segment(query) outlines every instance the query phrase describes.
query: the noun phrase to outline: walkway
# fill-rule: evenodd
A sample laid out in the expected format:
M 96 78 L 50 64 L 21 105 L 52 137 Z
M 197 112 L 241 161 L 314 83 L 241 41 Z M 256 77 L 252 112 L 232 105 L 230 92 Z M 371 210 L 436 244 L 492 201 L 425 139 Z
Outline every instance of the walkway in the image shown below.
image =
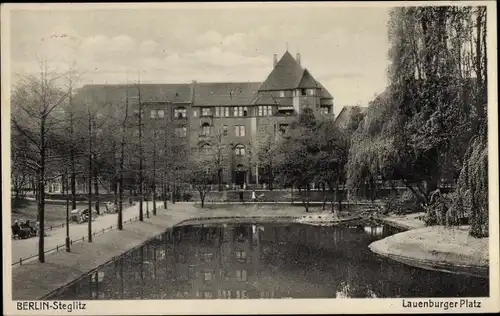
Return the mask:
M 12 256 L 11 260 L 13 264 L 23 258 L 23 263 L 31 261 L 38 260 L 38 257 L 31 258 L 25 261 L 25 259 L 34 256 L 38 254 L 38 245 L 39 237 L 16 240 L 12 239 Z M 46 230 L 45 245 L 45 251 L 52 249 L 56 249 L 58 246 L 64 248 L 66 235 L 66 227 L 59 227 L 52 230 Z M 103 214 L 94 221 L 92 223 L 92 232 L 97 234 L 107 229 L 111 226 L 117 226 L 117 214 Z M 74 244 L 81 241 L 83 236 L 87 241 L 88 233 L 88 223 L 76 224 L 70 224 L 70 240 L 72 240 Z M 123 209 L 123 222 L 129 221 L 139 215 L 139 204 Z M 149 201 L 149 210 L 152 215 L 152 209 L 153 203 Z M 144 205 L 144 217 L 146 217 L 146 202 Z M 157 207 L 162 207 L 163 203 L 157 202 Z

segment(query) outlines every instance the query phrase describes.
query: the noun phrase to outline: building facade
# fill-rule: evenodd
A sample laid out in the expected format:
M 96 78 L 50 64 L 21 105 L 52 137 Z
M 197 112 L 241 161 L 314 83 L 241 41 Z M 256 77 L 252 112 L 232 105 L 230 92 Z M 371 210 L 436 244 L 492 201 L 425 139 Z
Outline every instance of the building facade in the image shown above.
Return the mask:
M 274 54 L 272 71 L 263 82 L 238 82 L 216 83 L 193 82 L 186 84 L 141 84 L 119 85 L 91 85 L 83 87 L 83 91 L 91 95 L 93 102 L 122 104 L 127 101 L 134 108 L 134 112 L 138 115 L 139 103 L 143 112 L 142 117 L 145 133 L 160 129 L 172 129 L 175 136 L 191 150 L 208 149 L 222 144 L 226 153 L 224 157 L 223 182 L 227 184 L 262 183 L 256 156 L 261 138 L 272 133 L 276 134 L 284 132 L 296 115 L 304 108 L 310 108 L 325 115 L 333 115 L 333 97 L 319 82 L 315 80 L 309 71 L 301 66 L 299 53 L 295 59 L 288 51 L 279 59 Z

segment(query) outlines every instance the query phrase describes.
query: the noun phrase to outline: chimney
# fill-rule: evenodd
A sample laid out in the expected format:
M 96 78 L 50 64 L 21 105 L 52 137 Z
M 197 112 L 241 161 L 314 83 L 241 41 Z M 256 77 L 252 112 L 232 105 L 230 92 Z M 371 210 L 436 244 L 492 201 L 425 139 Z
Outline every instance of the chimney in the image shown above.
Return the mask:
M 191 98 L 191 104 L 194 104 L 195 98 L 195 91 L 197 83 L 197 81 L 196 80 L 192 80 L 192 82 L 190 86 Z
M 277 54 L 274 54 L 273 57 L 273 68 L 276 66 L 278 61 Z
M 296 60 L 299 65 L 300 67 L 301 65 L 301 60 L 300 53 L 297 53 L 296 56 Z

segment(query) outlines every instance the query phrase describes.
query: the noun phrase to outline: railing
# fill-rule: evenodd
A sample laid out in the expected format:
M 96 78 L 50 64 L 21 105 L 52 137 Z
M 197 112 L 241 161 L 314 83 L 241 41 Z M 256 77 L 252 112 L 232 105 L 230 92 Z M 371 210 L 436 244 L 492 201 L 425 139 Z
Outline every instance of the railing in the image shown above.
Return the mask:
M 12 266 L 21 265 L 26 261 L 33 259 L 39 256 L 37 255 L 39 254 L 35 254 L 27 257 L 21 258 L 17 261 L 13 263 L 12 262 Z M 93 237 L 99 235 L 100 235 L 107 231 L 113 230 L 113 229 L 118 227 L 118 225 L 112 225 L 108 227 L 94 232 L 92 234 Z M 57 246 L 48 250 L 44 251 L 44 254 L 52 253 L 53 252 L 57 252 L 61 250 L 66 249 L 66 244 L 60 244 L 62 245 L 57 245 Z M 70 240 L 70 245 L 74 244 L 72 243 L 82 242 L 85 240 L 85 236 L 82 236 L 82 237 L 75 240 L 71 239 Z M 123 224 L 134 222 L 138 220 L 138 216 L 137 216 L 135 217 L 134 217 L 124 221 Z M 49 229 L 55 228 L 60 226 L 62 225 L 56 225 L 58 226 L 51 226 Z M 65 224 L 62 224 L 63 228 Z

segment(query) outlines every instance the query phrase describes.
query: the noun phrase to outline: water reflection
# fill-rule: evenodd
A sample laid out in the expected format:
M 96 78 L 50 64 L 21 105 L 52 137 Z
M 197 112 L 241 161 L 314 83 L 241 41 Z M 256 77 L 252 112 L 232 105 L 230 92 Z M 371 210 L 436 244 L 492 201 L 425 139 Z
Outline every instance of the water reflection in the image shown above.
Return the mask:
M 428 271 L 409 267 L 378 256 L 370 252 L 367 244 L 396 232 L 392 229 L 382 226 L 362 226 L 318 227 L 300 224 L 281 225 L 271 224 L 225 224 L 221 225 L 201 225 L 178 227 L 129 252 L 120 258 L 102 267 L 58 293 L 49 299 L 236 299 L 259 298 L 296 298 L 431 297 L 460 296 L 488 296 L 488 280 Z

